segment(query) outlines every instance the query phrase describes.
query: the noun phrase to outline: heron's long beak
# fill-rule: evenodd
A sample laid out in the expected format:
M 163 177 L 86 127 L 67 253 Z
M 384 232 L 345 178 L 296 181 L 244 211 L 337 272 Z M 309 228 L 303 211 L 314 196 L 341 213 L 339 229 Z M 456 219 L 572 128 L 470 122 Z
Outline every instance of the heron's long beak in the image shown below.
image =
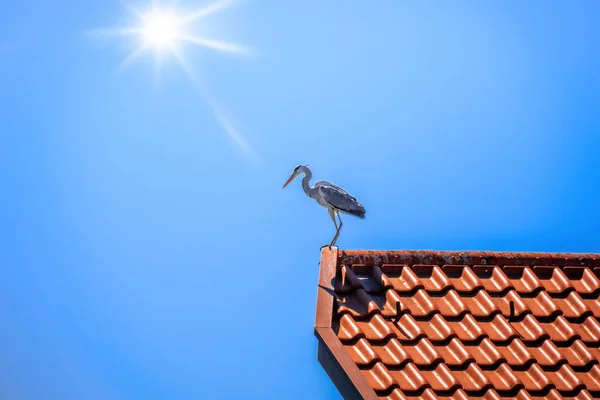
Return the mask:
M 285 183 L 282 188 L 282 189 L 286 187 L 295 177 L 295 176 L 296 175 L 292 174 Z

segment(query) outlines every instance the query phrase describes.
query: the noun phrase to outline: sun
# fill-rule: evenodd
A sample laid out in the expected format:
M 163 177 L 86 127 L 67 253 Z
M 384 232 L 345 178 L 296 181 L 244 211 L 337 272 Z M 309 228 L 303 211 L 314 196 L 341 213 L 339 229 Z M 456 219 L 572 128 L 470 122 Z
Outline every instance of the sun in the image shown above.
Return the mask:
M 182 13 L 173 7 L 165 8 L 156 3 L 152 3 L 151 7 L 143 12 L 128 6 L 136 16 L 136 23 L 132 26 L 120 28 L 93 30 L 88 33 L 97 36 L 127 36 L 139 39 L 138 46 L 123 60 L 118 70 L 125 68 L 145 52 L 152 49 L 160 56 L 157 61 L 169 55 L 174 56 L 188 74 L 191 74 L 190 69 L 183 53 L 185 45 L 197 46 L 218 51 L 237 55 L 246 56 L 254 53 L 249 48 L 229 42 L 191 34 L 192 23 L 231 6 L 236 0 L 222 0 L 192 12 Z
M 173 48 L 182 36 L 182 32 L 180 30 L 180 23 L 176 16 L 169 12 L 157 10 L 153 10 L 142 16 L 142 22 L 141 33 L 146 44 L 160 50 L 171 48 Z

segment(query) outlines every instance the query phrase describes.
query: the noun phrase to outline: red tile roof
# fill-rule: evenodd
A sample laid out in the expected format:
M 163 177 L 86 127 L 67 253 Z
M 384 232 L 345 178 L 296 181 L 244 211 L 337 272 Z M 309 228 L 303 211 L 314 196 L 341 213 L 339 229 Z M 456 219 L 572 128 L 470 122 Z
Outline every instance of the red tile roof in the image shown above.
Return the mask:
M 315 330 L 319 342 L 318 359 L 345 398 L 384 399 L 465 399 L 469 398 L 522 399 L 600 398 L 600 255 L 592 254 L 396 251 L 340 251 L 324 247 L 322 253 Z

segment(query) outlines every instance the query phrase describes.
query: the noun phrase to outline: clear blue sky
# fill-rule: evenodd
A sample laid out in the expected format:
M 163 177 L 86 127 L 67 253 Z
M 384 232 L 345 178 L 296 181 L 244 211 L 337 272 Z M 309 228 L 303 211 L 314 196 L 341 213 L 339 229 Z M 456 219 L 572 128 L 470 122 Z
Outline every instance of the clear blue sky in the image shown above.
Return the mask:
M 347 217 L 338 246 L 355 249 L 484 249 L 491 250 L 600 252 L 599 210 L 600 146 L 600 2 L 508 1 L 499 2 L 315 1 L 243 1 L 198 23 L 210 36 L 257 48 L 257 56 L 243 58 L 196 47 L 186 47 L 186 56 L 214 98 L 259 158 L 251 159 L 225 133 L 206 102 L 174 60 L 166 59 L 160 83 L 153 85 L 153 59 L 148 53 L 119 73 L 115 69 L 132 49 L 131 41 L 85 35 L 89 29 L 123 25 L 131 17 L 118 1 L 24 1 L 3 3 L 0 18 L 0 271 L 0 399 L 57 399 L 337 399 L 337 392 L 317 361 L 313 327 L 320 247 L 335 233 L 327 212 L 303 194 L 298 181 L 280 190 L 295 164 L 309 163 L 317 179 L 331 180 L 354 194 L 368 209 L 365 221 Z M 208 4 L 190 1 L 180 4 L 188 11 Z

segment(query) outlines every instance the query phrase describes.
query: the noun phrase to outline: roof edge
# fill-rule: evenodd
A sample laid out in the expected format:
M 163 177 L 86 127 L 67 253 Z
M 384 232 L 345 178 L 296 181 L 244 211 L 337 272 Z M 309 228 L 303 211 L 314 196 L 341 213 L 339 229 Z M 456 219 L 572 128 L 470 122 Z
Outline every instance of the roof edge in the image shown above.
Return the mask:
M 422 250 L 392 250 L 388 251 L 376 250 L 337 250 L 339 264 L 381 265 L 386 264 L 407 264 L 411 265 L 420 264 L 474 265 L 484 265 L 489 264 L 498 265 L 533 266 L 537 265 L 556 266 L 581 266 L 600 267 L 600 254 L 584 253 L 534 252 L 509 252 L 477 251 L 444 251 Z
M 331 328 L 334 299 L 334 291 L 333 282 L 336 272 L 336 268 L 339 262 L 338 249 L 333 246 L 331 250 L 327 247 L 323 247 L 321 250 L 320 269 L 317 296 L 317 306 L 315 320 L 315 328 Z
M 361 396 L 358 398 L 378 400 L 378 398 L 376 394 L 347 352 L 335 333 L 331 328 L 315 328 L 315 335 L 319 338 L 320 342 L 324 347 L 323 350 L 328 350 L 327 355 L 321 355 L 319 362 L 323 366 L 335 385 L 343 396 L 345 395 L 351 399 L 357 398 L 356 391 Z M 344 373 L 340 373 L 340 368 Z
M 319 349 L 321 350 L 318 355 L 319 361 L 340 393 L 354 399 L 357 391 L 361 399 L 377 399 L 376 394 L 356 365 L 352 360 L 332 328 L 334 300 L 334 291 L 333 284 L 340 258 L 337 247 L 331 247 L 326 246 L 321 249 L 319 280 L 317 296 L 317 306 L 314 333 L 320 343 Z

